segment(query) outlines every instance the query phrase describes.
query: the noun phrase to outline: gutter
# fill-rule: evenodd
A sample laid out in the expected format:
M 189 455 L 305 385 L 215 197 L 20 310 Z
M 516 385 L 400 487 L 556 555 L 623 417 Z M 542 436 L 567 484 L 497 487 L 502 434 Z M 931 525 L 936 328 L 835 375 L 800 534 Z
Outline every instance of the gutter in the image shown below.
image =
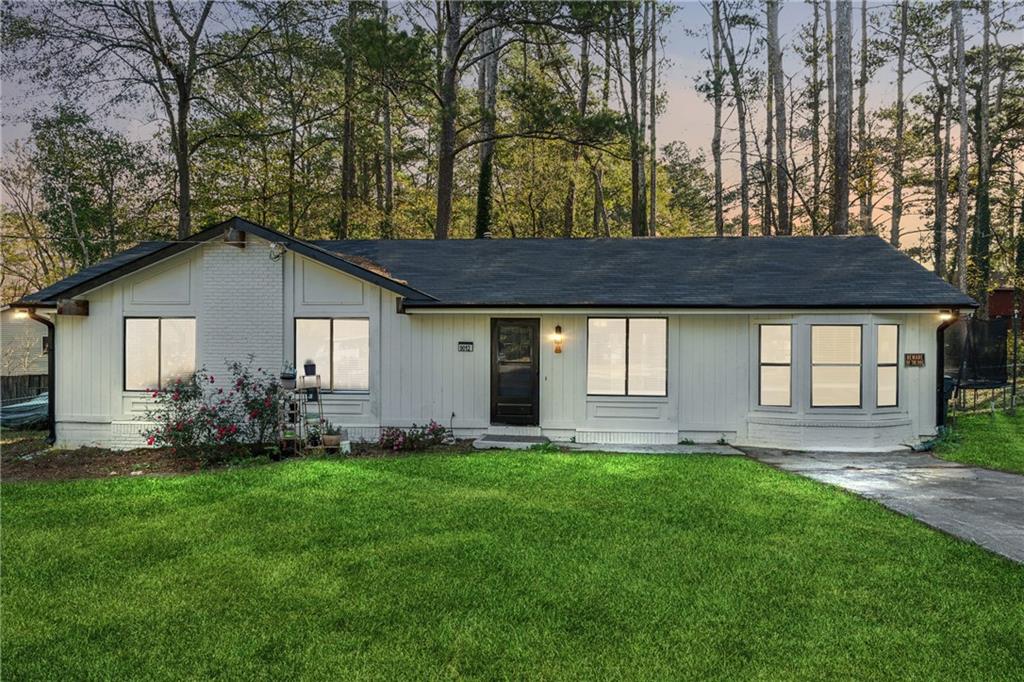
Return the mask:
M 954 307 L 949 318 L 941 322 L 936 331 L 936 426 L 941 427 L 945 425 L 945 388 L 944 384 L 945 378 L 944 369 L 944 334 L 945 330 L 960 320 L 960 311 Z
M 55 323 L 50 319 L 38 314 L 36 307 L 28 308 L 28 314 L 31 319 L 42 324 L 47 327 L 48 343 L 47 361 L 48 365 L 48 398 L 47 417 L 49 432 L 46 442 L 52 446 L 56 441 L 55 400 L 56 396 L 55 373 Z

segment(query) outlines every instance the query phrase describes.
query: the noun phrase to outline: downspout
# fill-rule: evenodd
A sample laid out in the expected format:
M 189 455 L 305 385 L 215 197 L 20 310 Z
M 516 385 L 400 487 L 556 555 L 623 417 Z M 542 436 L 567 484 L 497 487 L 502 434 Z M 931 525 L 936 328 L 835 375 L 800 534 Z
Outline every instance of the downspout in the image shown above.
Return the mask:
M 55 325 L 53 321 L 46 317 L 39 315 L 36 308 L 29 308 L 28 313 L 30 319 L 47 326 L 48 346 L 47 358 L 48 368 L 48 398 L 47 417 L 49 432 L 46 442 L 52 446 L 56 441 L 55 400 Z
M 936 369 L 936 426 L 941 427 L 945 425 L 945 415 L 944 362 L 944 331 L 959 320 L 959 310 L 952 310 L 948 319 L 942 320 L 936 331 L 937 350 Z

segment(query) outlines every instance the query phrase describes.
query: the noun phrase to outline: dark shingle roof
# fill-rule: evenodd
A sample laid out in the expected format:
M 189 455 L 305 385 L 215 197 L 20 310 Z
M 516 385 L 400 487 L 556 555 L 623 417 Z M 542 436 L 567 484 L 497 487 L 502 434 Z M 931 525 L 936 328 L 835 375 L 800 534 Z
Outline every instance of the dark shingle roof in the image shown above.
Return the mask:
M 20 300 L 24 303 L 39 303 L 50 302 L 59 297 L 62 293 L 90 280 L 103 275 L 168 246 L 171 242 L 157 241 L 145 241 L 134 247 L 115 255 L 108 259 L 96 263 L 68 277 L 38 291 L 27 295 Z
M 408 307 L 480 306 L 489 307 L 855 308 L 974 307 L 974 301 L 877 237 L 688 238 L 567 240 L 550 239 L 331 241 L 309 242 L 288 237 L 235 217 L 190 238 L 189 242 L 212 238 L 226 226 L 247 230 L 404 296 Z M 72 295 L 160 259 L 191 246 L 180 242 L 146 242 L 22 299 L 21 304 L 44 304 Z
M 395 276 L 434 296 L 437 302 L 410 302 L 408 306 L 621 306 L 725 308 L 821 307 L 825 308 L 900 307 L 964 307 L 976 305 L 973 300 L 876 236 L 850 237 L 587 239 L 325 241 L 315 242 L 329 250 L 375 261 Z

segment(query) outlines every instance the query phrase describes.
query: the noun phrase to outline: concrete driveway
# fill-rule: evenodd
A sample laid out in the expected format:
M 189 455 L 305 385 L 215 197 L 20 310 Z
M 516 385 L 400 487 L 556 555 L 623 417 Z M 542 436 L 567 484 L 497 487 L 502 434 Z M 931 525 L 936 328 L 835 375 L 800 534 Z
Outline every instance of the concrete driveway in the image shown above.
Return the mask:
M 822 482 L 838 486 L 912 517 L 928 525 L 974 543 L 1019 563 L 1024 563 L 1024 476 L 963 465 L 939 459 L 928 453 L 903 452 L 856 454 L 747 449 L 745 453 L 760 462 Z

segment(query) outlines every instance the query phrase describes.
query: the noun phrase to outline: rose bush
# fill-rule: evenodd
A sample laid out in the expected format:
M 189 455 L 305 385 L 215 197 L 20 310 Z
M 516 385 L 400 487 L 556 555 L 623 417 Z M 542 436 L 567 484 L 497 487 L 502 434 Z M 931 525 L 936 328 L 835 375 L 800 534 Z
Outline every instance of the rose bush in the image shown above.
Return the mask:
M 261 368 L 253 369 L 251 356 L 248 363 L 232 362 L 228 364 L 228 377 L 218 385 L 217 377 L 201 369 L 188 379 L 179 381 L 168 387 L 152 390 L 153 402 L 144 418 L 156 425 L 142 433 L 150 446 L 169 447 L 180 453 L 212 461 L 262 454 L 276 442 L 276 430 L 281 394 L 277 378 Z
M 383 449 L 395 451 L 415 451 L 424 450 L 430 447 L 442 444 L 448 436 L 448 430 L 433 419 L 428 425 L 420 426 L 413 424 L 411 428 L 404 429 L 397 427 L 386 427 L 382 429 L 378 441 L 378 446 Z

